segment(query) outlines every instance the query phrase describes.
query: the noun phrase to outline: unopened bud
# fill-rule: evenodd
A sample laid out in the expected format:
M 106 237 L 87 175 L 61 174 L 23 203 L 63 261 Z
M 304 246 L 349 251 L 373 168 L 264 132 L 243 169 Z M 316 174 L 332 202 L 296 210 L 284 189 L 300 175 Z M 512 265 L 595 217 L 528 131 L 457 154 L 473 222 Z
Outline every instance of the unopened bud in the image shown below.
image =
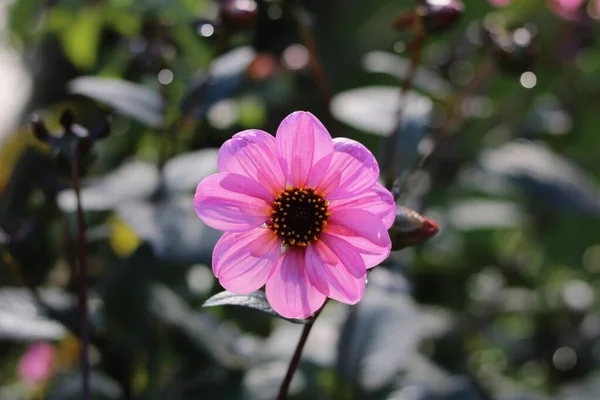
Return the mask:
M 44 123 L 39 117 L 38 115 L 33 115 L 31 119 L 32 129 L 34 136 L 39 140 L 45 142 L 49 139 L 50 135 L 50 134 L 46 127 Z
M 62 114 L 60 118 L 60 123 L 64 130 L 64 133 L 68 135 L 69 134 L 71 133 L 71 129 L 74 123 L 75 119 L 75 115 L 72 110 L 68 109 L 66 109 Z
M 416 7 L 416 12 L 421 18 L 426 31 L 430 33 L 440 32 L 448 29 L 454 25 L 462 15 L 464 12 L 464 4 L 459 0 L 426 0 Z
M 437 223 L 421 215 L 415 211 L 406 207 L 398 206 L 395 220 L 389 231 L 392 242 L 392 250 L 399 250 L 403 248 L 413 246 L 424 242 L 437 233 L 439 229 Z
M 258 13 L 258 7 L 255 0 L 223 0 L 221 3 L 221 21 L 225 27 L 235 30 L 241 30 L 250 28 L 255 23 Z

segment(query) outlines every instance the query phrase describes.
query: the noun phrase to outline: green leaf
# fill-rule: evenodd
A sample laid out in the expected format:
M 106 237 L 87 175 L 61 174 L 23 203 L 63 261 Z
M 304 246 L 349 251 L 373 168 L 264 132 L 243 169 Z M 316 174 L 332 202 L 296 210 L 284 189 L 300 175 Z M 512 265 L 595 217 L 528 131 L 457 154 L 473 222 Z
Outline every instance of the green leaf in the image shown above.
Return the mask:
M 276 317 L 295 323 L 302 324 L 308 322 L 305 320 L 291 319 L 283 317 L 274 310 L 267 301 L 265 293 L 261 291 L 257 291 L 249 294 L 236 294 L 228 291 L 224 291 L 217 294 L 208 299 L 203 305 L 203 307 L 209 307 L 225 305 L 230 305 L 246 307 L 261 311 Z
M 96 63 L 100 41 L 100 34 L 102 30 L 104 20 L 101 7 L 90 7 L 82 9 L 73 22 L 73 23 L 64 28 L 60 34 L 60 41 L 67 56 L 76 67 L 86 70 L 92 69 Z
M 10 14 L 9 21 L 9 28 L 12 33 L 16 34 L 19 38 L 25 42 L 32 40 L 36 33 L 31 28 L 34 22 L 36 15 L 40 10 L 42 5 L 38 0 L 20 0 L 13 3 L 9 10 Z
M 94 76 L 85 76 L 74 79 L 68 83 L 68 90 L 72 93 L 82 95 L 109 105 L 122 114 L 133 118 L 151 127 L 156 128 L 162 127 L 164 123 L 163 112 L 162 112 L 164 105 L 159 93 L 149 88 L 135 83 L 123 80 L 110 78 L 102 78 Z

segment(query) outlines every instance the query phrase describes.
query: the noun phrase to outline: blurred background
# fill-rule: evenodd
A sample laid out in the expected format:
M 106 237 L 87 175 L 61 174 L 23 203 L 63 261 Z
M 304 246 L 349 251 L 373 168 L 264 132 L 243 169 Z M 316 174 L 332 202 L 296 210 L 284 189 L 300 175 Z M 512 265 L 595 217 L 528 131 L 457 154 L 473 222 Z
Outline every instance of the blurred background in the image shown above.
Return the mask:
M 600 0 L 370 0 L 46 0 L 2 0 L 0 7 L 0 399 L 80 399 L 77 214 L 71 167 L 75 148 L 86 228 L 90 331 L 91 390 L 94 399 L 274 399 L 303 326 L 243 306 L 201 307 L 206 299 L 222 290 L 210 269 L 212 248 L 221 234 L 204 225 L 193 212 L 192 195 L 200 179 L 215 172 L 218 147 L 240 129 L 258 128 L 274 133 L 281 119 L 294 110 L 309 110 L 321 119 L 333 135 L 357 139 L 373 151 L 398 196 L 398 202 L 438 222 L 441 232 L 425 243 L 393 252 L 387 261 L 370 272 L 364 299 L 354 308 L 331 301 L 314 326 L 289 394 L 292 399 L 482 400 L 597 400 L 600 396 L 600 141 L 599 136 L 600 72 Z

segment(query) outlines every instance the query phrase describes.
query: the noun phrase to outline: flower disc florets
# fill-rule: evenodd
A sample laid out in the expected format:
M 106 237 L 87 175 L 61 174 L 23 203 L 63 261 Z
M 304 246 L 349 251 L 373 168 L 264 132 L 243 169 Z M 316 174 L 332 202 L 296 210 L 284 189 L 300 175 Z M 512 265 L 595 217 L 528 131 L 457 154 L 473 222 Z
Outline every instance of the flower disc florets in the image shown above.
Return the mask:
M 318 237 L 327 224 L 326 220 L 329 215 L 327 209 L 329 202 L 322 197 L 312 188 L 288 188 L 280 193 L 274 200 L 272 213 L 273 215 L 266 225 L 281 238 L 282 245 L 287 246 L 293 246 L 306 247 L 312 242 L 318 240 Z

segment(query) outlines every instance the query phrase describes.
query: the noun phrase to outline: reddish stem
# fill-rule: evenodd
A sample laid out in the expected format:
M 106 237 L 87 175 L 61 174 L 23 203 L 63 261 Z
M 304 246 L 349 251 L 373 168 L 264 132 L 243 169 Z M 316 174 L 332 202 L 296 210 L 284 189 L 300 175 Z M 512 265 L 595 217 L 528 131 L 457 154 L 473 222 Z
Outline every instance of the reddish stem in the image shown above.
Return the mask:
M 90 387 L 89 383 L 90 367 L 88 358 L 89 338 L 89 324 L 87 300 L 88 299 L 87 288 L 87 250 L 86 246 L 87 242 L 86 235 L 85 219 L 81 203 L 80 188 L 80 180 L 78 162 L 78 153 L 76 147 L 72 153 L 71 166 L 72 184 L 76 195 L 78 234 L 79 260 L 79 286 L 78 307 L 80 315 L 80 334 L 81 342 L 80 359 L 82 378 L 82 400 L 90 400 Z
M 306 342 L 313 325 L 328 301 L 327 300 L 318 311 L 316 311 L 313 317 L 305 324 L 301 335 L 292 358 L 289 364 L 288 369 L 280 388 L 277 398 L 277 400 L 286 400 L 287 398 L 289 387 L 295 372 L 297 368 Z

